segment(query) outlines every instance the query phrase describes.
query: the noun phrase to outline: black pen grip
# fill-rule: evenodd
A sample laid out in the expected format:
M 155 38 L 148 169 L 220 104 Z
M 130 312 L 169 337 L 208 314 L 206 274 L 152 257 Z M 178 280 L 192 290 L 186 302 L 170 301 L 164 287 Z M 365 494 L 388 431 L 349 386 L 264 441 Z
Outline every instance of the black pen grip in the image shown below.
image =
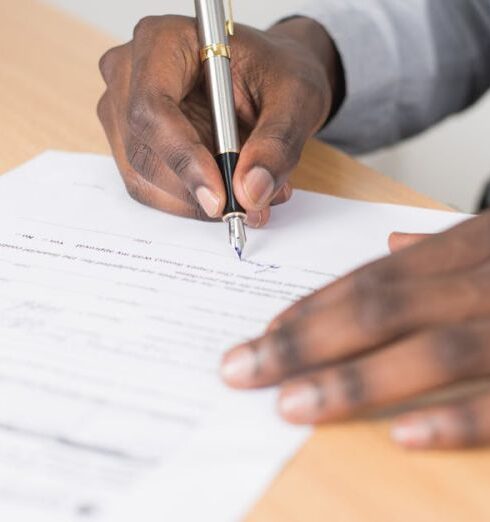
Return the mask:
M 219 154 L 215 158 L 221 173 L 225 187 L 227 199 L 226 205 L 224 211 L 224 215 L 232 213 L 245 213 L 245 211 L 236 200 L 233 190 L 233 177 L 239 157 L 238 153 L 229 152 L 227 153 Z

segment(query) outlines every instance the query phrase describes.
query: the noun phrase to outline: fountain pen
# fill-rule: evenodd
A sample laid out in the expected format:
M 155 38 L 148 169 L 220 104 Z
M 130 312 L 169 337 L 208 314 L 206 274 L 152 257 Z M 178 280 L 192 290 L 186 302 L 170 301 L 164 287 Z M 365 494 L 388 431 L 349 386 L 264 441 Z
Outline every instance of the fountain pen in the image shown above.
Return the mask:
M 223 0 L 195 0 L 196 14 L 200 46 L 200 59 L 203 65 L 204 69 L 213 121 L 216 154 L 215 158 L 221 173 L 225 187 L 227 199 L 223 217 L 223 221 L 228 225 L 229 241 L 241 261 L 246 242 L 245 223 L 246 213 L 237 201 L 233 191 L 233 177 L 240 153 L 240 145 L 230 64 L 231 54 L 229 39 L 234 33 L 233 17 L 231 10 L 231 0 L 229 4 L 229 16 L 226 20 Z

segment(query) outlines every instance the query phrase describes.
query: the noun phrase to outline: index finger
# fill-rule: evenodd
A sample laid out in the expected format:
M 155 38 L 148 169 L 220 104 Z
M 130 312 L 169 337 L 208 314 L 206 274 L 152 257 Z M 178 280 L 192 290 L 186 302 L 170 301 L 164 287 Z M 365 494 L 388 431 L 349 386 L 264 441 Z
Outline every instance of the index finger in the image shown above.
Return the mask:
M 181 109 L 180 105 L 197 83 L 200 70 L 198 56 L 199 49 L 195 24 L 183 17 L 151 17 L 142 20 L 135 29 L 133 52 L 133 68 L 127 117 L 132 133 L 144 143 L 148 144 L 164 164 L 180 178 L 190 192 L 210 217 L 217 217 L 222 213 L 226 199 L 222 178 L 215 159 L 203 142 L 197 130 Z
M 456 277 L 444 276 L 418 280 L 406 279 L 385 287 L 371 288 L 366 283 L 369 278 L 352 285 L 353 290 L 335 301 L 329 306 L 315 309 L 309 313 L 286 320 L 279 327 L 257 339 L 234 348 L 224 356 L 222 374 L 225 381 L 232 386 L 239 388 L 261 387 L 278 383 L 291 376 L 321 366 L 364 354 L 370 350 L 382 347 L 399 338 L 425 328 L 479 316 L 490 311 L 490 304 L 485 296 L 486 274 L 470 273 Z M 473 288 L 482 288 L 482 292 L 474 292 Z
M 359 269 L 353 273 L 338 280 L 330 286 L 311 295 L 294 304 L 278 316 L 271 325 L 270 329 L 276 328 L 284 322 L 330 305 L 354 291 L 356 285 L 365 286 L 374 290 L 383 288 L 404 279 L 432 276 L 442 276 L 456 272 L 463 268 L 467 268 L 478 265 L 490 256 L 490 242 L 489 238 L 490 218 L 490 212 L 479 217 L 465 222 L 445 232 L 431 236 L 399 250 L 392 255 L 381 259 Z

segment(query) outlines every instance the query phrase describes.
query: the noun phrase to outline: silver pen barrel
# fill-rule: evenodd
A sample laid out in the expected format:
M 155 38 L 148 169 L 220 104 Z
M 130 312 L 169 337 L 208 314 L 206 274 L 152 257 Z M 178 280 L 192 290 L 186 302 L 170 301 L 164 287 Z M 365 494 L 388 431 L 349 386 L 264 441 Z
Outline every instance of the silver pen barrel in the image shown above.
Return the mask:
M 224 9 L 223 0 L 195 0 L 197 18 L 202 61 L 204 66 L 213 118 L 216 150 L 217 155 L 229 152 L 240 153 L 240 146 L 230 65 L 230 49 Z
M 229 240 L 240 259 L 246 242 L 244 224 L 246 217 L 246 213 L 236 200 L 233 191 L 233 176 L 240 153 L 240 145 L 230 64 L 231 54 L 228 29 L 223 0 L 195 0 L 196 13 L 200 45 L 200 57 L 204 67 L 213 121 L 216 159 L 222 175 L 226 190 L 227 198 L 223 219 L 229 225 Z

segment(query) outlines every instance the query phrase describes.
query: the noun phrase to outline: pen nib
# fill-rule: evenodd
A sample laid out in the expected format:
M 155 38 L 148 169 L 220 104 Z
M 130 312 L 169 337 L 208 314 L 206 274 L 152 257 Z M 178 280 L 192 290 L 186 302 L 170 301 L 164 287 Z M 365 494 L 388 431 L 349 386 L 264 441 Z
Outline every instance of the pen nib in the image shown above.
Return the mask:
M 246 241 L 246 236 L 244 224 L 244 219 L 239 215 L 233 215 L 228 219 L 229 231 L 229 237 L 230 243 L 237 255 L 241 261 Z

